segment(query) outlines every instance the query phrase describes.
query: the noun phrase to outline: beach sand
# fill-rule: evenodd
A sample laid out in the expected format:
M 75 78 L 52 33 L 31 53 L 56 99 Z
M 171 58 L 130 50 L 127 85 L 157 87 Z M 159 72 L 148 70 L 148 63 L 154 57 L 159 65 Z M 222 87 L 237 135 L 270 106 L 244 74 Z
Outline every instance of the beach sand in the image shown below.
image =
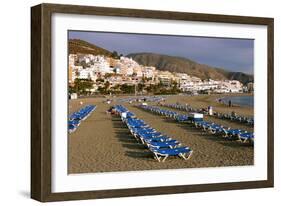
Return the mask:
M 69 100 L 69 114 L 88 104 L 98 105 L 96 109 L 85 121 L 84 120 L 75 132 L 69 135 L 68 140 L 68 173 L 90 173 L 103 172 L 126 171 L 152 170 L 163 169 L 192 168 L 252 165 L 254 160 L 254 147 L 248 144 L 227 140 L 221 137 L 215 136 L 202 131 L 189 124 L 179 123 L 143 110 L 136 107 L 132 104 L 124 103 L 123 105 L 136 114 L 138 118 L 142 119 L 152 127 L 165 134 L 181 142 L 183 146 L 189 146 L 193 151 L 193 156 L 188 160 L 176 157 L 170 157 L 164 162 L 159 162 L 154 159 L 151 153 L 143 145 L 138 144 L 125 125 L 119 118 L 106 113 L 110 106 L 120 103 L 114 102 L 110 105 L 103 103 L 106 98 L 89 98 L 87 99 Z M 166 103 L 187 103 L 196 108 L 206 107 L 210 105 L 214 107 L 214 111 L 227 113 L 234 111 L 238 114 L 253 116 L 253 108 L 241 107 L 229 107 L 216 102 L 217 95 L 205 96 L 196 96 L 192 97 L 179 95 L 167 97 Z M 225 125 L 234 128 L 246 129 L 248 131 L 253 131 L 253 127 L 226 120 L 221 120 L 214 117 L 205 117 L 204 119 Z M 156 103 L 149 103 L 150 106 Z M 79 104 L 82 100 L 83 105 Z

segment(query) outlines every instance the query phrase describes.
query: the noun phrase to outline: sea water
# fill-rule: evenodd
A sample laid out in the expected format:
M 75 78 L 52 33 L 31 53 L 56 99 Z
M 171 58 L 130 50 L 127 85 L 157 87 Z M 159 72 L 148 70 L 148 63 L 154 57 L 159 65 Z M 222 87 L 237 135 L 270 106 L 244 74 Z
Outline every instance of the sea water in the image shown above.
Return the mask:
M 230 97 L 225 97 L 221 99 L 224 101 L 227 105 L 230 99 L 232 103 L 232 104 L 237 105 L 244 106 L 248 106 L 253 107 L 254 105 L 254 97 L 252 96 L 228 96 Z

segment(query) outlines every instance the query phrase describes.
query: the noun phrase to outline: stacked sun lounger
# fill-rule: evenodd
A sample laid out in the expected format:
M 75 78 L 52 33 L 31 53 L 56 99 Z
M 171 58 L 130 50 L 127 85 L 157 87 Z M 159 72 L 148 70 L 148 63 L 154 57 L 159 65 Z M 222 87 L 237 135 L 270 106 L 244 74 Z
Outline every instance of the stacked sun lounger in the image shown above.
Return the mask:
M 228 127 L 210 122 L 205 121 L 201 118 L 191 121 L 192 119 L 190 115 L 186 115 L 180 114 L 176 112 L 163 109 L 159 107 L 155 106 L 139 105 L 138 107 L 148 111 L 151 112 L 164 116 L 171 118 L 180 122 L 184 122 L 190 123 L 194 124 L 196 128 L 201 128 L 202 130 L 215 135 L 224 137 L 233 140 L 238 140 L 244 143 L 248 142 L 253 144 L 254 140 L 254 133 L 251 133 L 244 130 L 236 129 L 232 129 Z M 182 116 L 184 117 L 182 121 L 180 121 Z
M 80 109 L 80 110 L 73 113 L 69 116 L 68 125 L 68 129 L 69 133 L 75 132 L 77 128 L 78 128 L 82 121 L 86 119 L 96 108 L 96 106 L 94 105 L 88 105 L 84 107 Z
M 182 158 L 186 160 L 190 158 L 192 154 L 192 150 L 188 147 L 182 146 L 180 142 L 157 131 L 142 120 L 135 117 L 135 116 L 126 116 L 126 118 L 121 120 L 124 121 L 131 133 L 138 142 L 146 146 L 152 153 L 155 159 L 160 162 L 164 162 L 168 157 L 173 156 L 177 156 Z M 115 108 L 120 115 L 125 112 L 130 112 L 124 106 L 120 105 L 116 105 Z

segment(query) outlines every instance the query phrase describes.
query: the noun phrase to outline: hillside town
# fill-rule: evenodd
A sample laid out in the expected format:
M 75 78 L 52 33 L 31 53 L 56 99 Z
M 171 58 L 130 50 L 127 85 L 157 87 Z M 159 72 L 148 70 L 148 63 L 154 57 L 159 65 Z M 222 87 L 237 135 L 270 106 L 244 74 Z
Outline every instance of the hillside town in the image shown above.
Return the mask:
M 95 94 L 99 93 L 104 94 L 115 93 L 113 94 L 124 93 L 157 93 L 157 92 L 166 94 L 179 92 L 194 93 L 233 93 L 252 92 L 254 87 L 252 82 L 245 85 L 236 80 L 221 80 L 203 79 L 183 73 L 179 73 L 166 71 L 162 71 L 152 66 L 141 65 L 139 64 L 131 58 L 120 56 L 117 58 L 109 57 L 101 55 L 83 54 L 69 54 L 69 69 L 68 73 L 69 77 L 69 88 L 70 93 L 80 93 Z

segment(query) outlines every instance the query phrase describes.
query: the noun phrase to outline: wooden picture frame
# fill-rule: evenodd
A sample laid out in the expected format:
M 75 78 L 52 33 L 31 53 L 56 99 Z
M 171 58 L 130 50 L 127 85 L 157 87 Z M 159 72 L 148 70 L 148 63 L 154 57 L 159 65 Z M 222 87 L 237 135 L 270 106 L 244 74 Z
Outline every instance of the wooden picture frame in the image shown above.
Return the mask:
M 68 5 L 46 4 L 41 4 L 31 8 L 31 198 L 44 202 L 55 201 L 75 200 L 101 198 L 119 197 L 181 193 L 244 189 L 273 187 L 274 181 L 274 144 L 273 140 L 274 132 L 274 87 L 273 54 L 274 22 L 273 18 L 249 17 L 222 15 L 191 13 L 161 11 L 126 9 L 97 7 Z M 73 192 L 53 193 L 51 189 L 52 168 L 51 155 L 51 123 L 52 119 L 51 110 L 51 98 L 52 100 L 51 85 L 51 16 L 55 13 L 61 13 L 85 15 L 111 16 L 162 19 L 201 22 L 215 22 L 239 24 L 263 25 L 267 27 L 267 50 L 268 100 L 267 98 L 268 105 L 267 112 L 268 116 L 267 129 L 267 140 L 268 144 L 267 151 L 267 180 L 261 181 L 254 181 L 223 183 L 172 186 L 126 189 L 116 189 L 91 191 Z

